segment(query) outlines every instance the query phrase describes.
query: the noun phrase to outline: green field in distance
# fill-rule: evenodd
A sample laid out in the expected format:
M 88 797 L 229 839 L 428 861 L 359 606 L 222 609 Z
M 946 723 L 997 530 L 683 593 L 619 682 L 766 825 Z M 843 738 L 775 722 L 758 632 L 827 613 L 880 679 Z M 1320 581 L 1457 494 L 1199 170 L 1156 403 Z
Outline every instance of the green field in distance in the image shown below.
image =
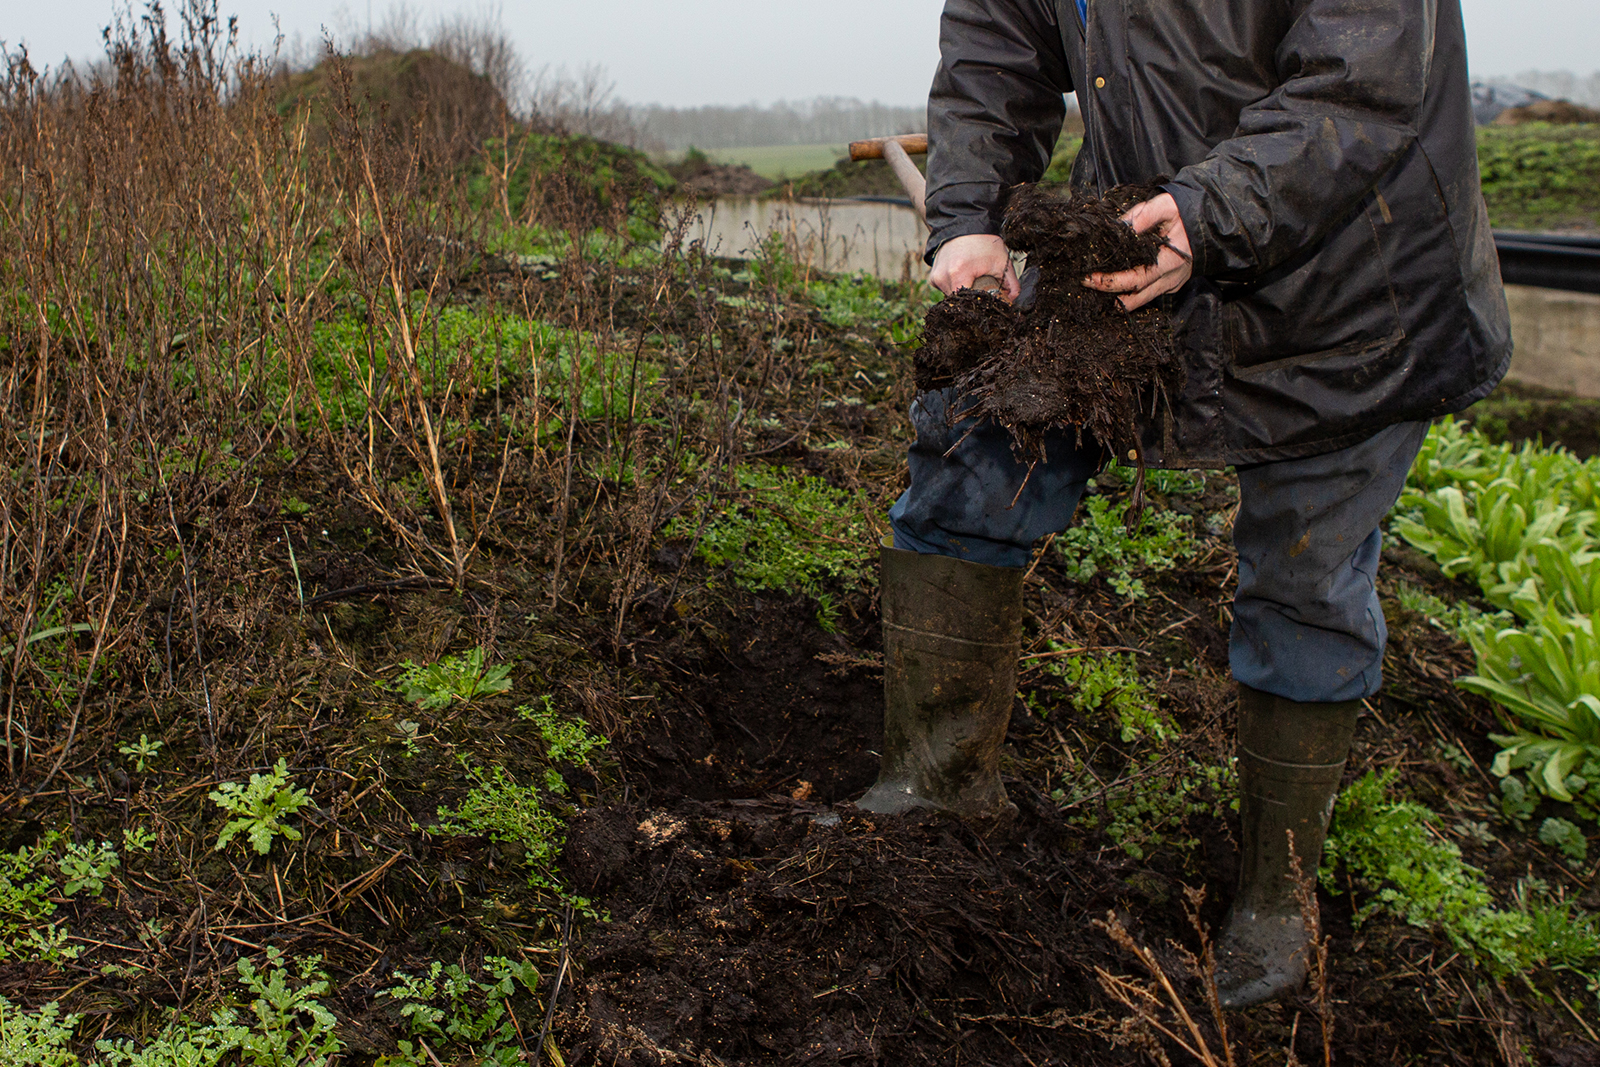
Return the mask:
M 715 163 L 730 165 L 745 164 L 759 174 L 770 179 L 791 178 L 814 171 L 830 168 L 847 150 L 844 144 L 760 146 L 711 149 L 704 150 L 707 157 Z

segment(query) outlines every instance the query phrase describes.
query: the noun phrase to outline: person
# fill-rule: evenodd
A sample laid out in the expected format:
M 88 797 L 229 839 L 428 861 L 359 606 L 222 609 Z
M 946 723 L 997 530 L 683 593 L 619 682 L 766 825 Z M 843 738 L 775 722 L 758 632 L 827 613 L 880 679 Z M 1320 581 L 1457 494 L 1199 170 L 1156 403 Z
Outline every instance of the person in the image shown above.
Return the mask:
M 1508 316 L 1479 181 L 1459 0 L 1397 5 L 1361 0 L 1202 0 L 1180 5 L 1130 5 L 1101 0 L 947 0 L 940 27 L 941 62 L 930 92 L 927 212 L 932 283 L 947 294 L 987 276 L 1001 279 L 1006 298 L 1027 300 L 999 227 L 1008 189 L 1042 177 L 1062 126 L 1065 93 L 1076 91 L 1085 133 L 1069 179 L 1073 194 L 1102 193 L 1119 183 L 1155 183 L 1163 192 L 1126 213 L 1124 222 L 1168 239 L 1155 266 L 1086 279 L 1131 309 L 1162 300 L 1184 365 L 1183 383 L 1139 428 L 1142 453 L 1155 467 L 1236 467 L 1240 501 L 1233 534 L 1239 561 L 1228 658 L 1237 684 L 1241 857 L 1238 885 L 1219 945 L 1219 992 L 1229 1008 L 1257 1003 L 1298 987 L 1306 973 L 1307 930 L 1291 877 L 1291 845 L 1303 871 L 1314 873 L 1361 704 L 1379 691 L 1386 630 L 1375 587 L 1381 520 L 1396 500 L 1431 420 L 1485 397 L 1510 363 Z M 914 403 L 909 487 L 891 510 L 892 544 L 881 551 L 886 713 L 881 776 L 858 804 L 878 813 L 931 805 L 966 816 L 994 815 L 1008 806 L 997 763 L 1015 691 L 1023 576 L 1036 539 L 1068 526 L 1086 483 L 1108 459 L 1094 441 L 1057 433 L 1031 477 L 996 425 L 946 425 L 949 393 L 927 392 Z

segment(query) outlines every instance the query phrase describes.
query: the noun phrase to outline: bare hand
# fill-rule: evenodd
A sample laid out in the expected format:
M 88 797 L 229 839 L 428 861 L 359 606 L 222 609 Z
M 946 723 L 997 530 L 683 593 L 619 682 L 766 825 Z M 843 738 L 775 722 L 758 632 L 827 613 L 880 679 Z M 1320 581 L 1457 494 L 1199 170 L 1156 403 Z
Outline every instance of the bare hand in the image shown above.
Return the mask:
M 1100 273 L 1088 276 L 1084 283 L 1087 287 L 1105 292 L 1122 294 L 1120 301 L 1125 310 L 1134 310 L 1164 294 L 1178 289 L 1190 279 L 1193 267 L 1189 240 L 1174 198 L 1170 194 L 1165 193 L 1135 206 L 1121 217 L 1140 234 L 1152 230 L 1167 239 L 1167 245 L 1160 248 L 1156 265 L 1108 274 Z
M 938 248 L 930 275 L 930 282 L 946 296 L 960 289 L 972 287 L 976 280 L 985 276 L 999 278 L 1003 284 L 1000 293 L 1008 302 L 1016 300 L 1020 292 L 1020 285 L 1011 263 L 1009 250 L 1000 236 L 984 234 L 970 234 L 952 238 Z

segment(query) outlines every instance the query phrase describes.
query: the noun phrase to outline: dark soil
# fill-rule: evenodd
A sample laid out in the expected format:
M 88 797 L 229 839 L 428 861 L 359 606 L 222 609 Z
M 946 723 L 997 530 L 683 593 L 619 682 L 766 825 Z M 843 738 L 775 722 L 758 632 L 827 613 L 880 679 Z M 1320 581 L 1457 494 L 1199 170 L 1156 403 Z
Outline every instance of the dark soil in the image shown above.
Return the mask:
M 1027 306 L 1012 307 L 997 295 L 966 289 L 935 305 L 928 313 L 923 345 L 917 356 L 917 384 L 921 390 L 952 387 L 967 403 L 949 407 L 951 425 L 966 418 L 991 419 L 1010 430 L 1019 458 L 1032 463 L 1044 459 L 1043 436 L 1052 429 L 1086 433 L 1119 455 L 1137 454 L 1136 413 L 1151 406 L 1178 365 L 1162 312 L 1152 305 L 1125 313 L 1116 296 L 1084 287 L 1086 275 L 1153 265 L 1164 241 L 1153 233 L 1137 234 L 1119 219 L 1128 208 L 1157 194 L 1155 187 L 1121 186 L 1100 198 L 1084 196 L 1069 199 L 1039 186 L 1025 186 L 1011 195 L 1002 232 L 1010 248 L 1028 255 L 1029 269 L 1037 272 L 1037 293 Z
M 737 195 L 748 196 L 760 194 L 772 188 L 776 184 L 743 164 L 735 165 L 716 164 L 699 155 L 666 168 L 684 189 L 703 196 Z

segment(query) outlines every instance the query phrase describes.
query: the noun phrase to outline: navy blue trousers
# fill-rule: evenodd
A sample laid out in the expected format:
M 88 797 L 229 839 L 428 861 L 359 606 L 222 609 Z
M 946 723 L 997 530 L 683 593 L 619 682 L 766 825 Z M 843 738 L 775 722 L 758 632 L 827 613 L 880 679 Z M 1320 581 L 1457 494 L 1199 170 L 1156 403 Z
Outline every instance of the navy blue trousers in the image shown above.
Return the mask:
M 1391 425 L 1360 444 L 1321 455 L 1238 467 L 1240 505 L 1233 532 L 1239 559 L 1229 661 L 1236 680 L 1259 690 L 1306 703 L 1369 697 L 1379 691 L 1387 630 L 1374 585 L 1380 550 L 1379 524 L 1397 499 L 1429 426 L 1425 421 Z M 1100 470 L 1108 457 L 1094 441 L 1060 433 L 1047 441 L 1047 460 L 1031 472 L 1012 457 L 1008 432 L 994 424 L 946 426 L 948 395 L 930 392 L 913 403 L 912 416 L 917 436 L 909 454 L 910 486 L 890 511 L 895 548 L 948 555 L 998 567 L 1026 567 L 1037 539 L 1068 528 L 1088 480 Z

